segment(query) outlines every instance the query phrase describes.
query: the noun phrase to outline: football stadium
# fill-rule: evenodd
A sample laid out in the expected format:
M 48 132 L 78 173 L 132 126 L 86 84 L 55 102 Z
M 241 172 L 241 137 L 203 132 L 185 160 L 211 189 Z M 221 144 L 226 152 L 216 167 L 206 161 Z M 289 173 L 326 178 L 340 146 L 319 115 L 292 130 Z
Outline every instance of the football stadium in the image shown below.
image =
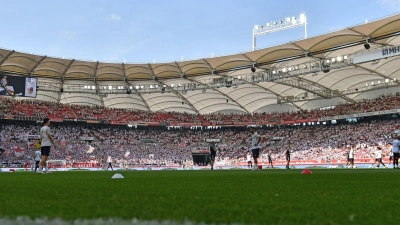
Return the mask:
M 86 60 L 13 50 L 4 45 L 0 50 L 0 224 L 75 224 L 188 224 L 394 224 L 400 220 L 398 211 L 400 176 L 399 162 L 400 131 L 400 13 L 382 15 L 377 19 L 372 18 L 318 35 L 307 36 L 307 29 L 313 26 L 313 13 L 302 13 L 294 17 L 280 13 L 281 19 L 253 27 L 253 49 L 220 56 L 215 55 L 189 60 L 182 59 L 166 62 L 149 61 L 144 63 L 108 62 L 101 60 Z M 283 33 L 292 29 L 305 36 L 268 47 L 256 47 L 257 39 L 264 34 Z M 121 21 L 121 16 L 111 14 L 107 22 Z M 51 14 L 42 16 L 52 20 Z

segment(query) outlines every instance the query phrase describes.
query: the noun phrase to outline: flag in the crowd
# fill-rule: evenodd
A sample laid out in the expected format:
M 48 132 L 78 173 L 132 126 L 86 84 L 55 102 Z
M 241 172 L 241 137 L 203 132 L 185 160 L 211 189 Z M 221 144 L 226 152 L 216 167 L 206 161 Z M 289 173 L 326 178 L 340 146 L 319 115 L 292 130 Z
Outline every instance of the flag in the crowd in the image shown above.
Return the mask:
M 36 142 L 37 141 L 28 141 L 29 145 L 29 148 L 33 148 L 35 146 Z
M 67 161 L 68 160 L 71 160 L 72 157 L 70 156 L 66 156 Z
M 178 148 L 181 148 L 186 146 L 186 142 L 184 141 L 178 145 Z
M 93 147 L 90 145 L 88 145 L 86 149 L 87 154 L 88 153 L 92 153 L 94 151 L 94 147 Z
M 130 155 L 130 151 L 127 151 L 124 156 L 125 158 L 129 158 L 127 157 Z
M 24 155 L 25 153 L 25 149 L 18 146 L 17 147 L 13 147 L 12 150 L 13 150 L 16 157 L 20 157 Z
M 64 139 L 63 138 L 60 142 L 60 144 L 63 150 L 64 149 L 66 148 L 66 140 Z

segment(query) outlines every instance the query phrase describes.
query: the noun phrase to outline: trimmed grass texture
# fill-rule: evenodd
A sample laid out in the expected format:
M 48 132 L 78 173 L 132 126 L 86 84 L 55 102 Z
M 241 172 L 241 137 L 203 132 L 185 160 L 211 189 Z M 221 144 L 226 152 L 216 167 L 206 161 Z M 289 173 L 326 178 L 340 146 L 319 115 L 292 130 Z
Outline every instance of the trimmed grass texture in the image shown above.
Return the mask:
M 31 172 L 15 173 L 0 173 L 0 217 L 15 218 L 19 216 L 59 218 L 68 220 L 81 219 L 112 218 L 148 220 L 171 220 L 182 222 L 186 220 L 209 223 L 278 224 L 391 224 L 400 222 L 399 206 L 400 170 L 386 169 L 312 170 L 312 175 L 301 175 L 301 170 L 264 170 L 258 171 L 240 170 L 190 171 L 151 171 L 55 172 L 51 174 L 36 174 Z M 114 173 L 121 173 L 125 179 L 110 179 Z

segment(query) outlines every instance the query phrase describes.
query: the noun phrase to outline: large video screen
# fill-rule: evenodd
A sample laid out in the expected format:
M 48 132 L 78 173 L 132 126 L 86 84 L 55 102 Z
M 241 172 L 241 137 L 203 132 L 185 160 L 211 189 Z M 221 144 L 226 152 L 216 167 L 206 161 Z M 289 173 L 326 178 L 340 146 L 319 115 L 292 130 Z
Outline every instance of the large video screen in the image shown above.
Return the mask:
M 4 74 L 0 74 L 0 95 L 11 96 L 29 97 L 36 98 L 37 94 L 37 79 L 35 78 L 24 77 L 12 76 Z

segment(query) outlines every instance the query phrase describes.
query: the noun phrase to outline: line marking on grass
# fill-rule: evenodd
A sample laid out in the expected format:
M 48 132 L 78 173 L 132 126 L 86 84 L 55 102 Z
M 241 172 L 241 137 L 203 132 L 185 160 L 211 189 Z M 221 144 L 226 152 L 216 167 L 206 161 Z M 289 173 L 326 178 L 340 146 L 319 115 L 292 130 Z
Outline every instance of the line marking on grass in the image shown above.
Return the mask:
M 14 219 L 6 218 L 0 218 L 0 224 L 3 225 L 44 225 L 48 224 L 55 225 L 111 225 L 109 224 L 116 225 L 216 225 L 214 224 L 199 223 L 186 220 L 184 222 L 180 222 L 169 220 L 164 221 L 148 220 L 140 220 L 134 219 L 130 220 L 126 220 L 114 218 L 104 219 L 85 219 L 67 220 L 56 218 L 58 219 L 38 218 L 32 219 L 28 217 L 21 216 Z M 240 224 L 230 223 L 230 225 L 242 225 Z M 224 225 L 223 223 L 218 225 Z

